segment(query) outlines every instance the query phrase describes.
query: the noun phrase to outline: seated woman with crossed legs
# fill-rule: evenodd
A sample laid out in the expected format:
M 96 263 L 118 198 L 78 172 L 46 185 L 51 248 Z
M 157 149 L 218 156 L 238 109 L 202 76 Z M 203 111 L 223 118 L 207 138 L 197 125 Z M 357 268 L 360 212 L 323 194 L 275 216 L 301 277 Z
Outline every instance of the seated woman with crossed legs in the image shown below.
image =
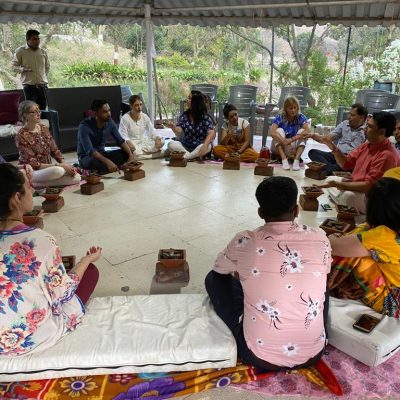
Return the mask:
M 332 234 L 330 238 L 333 258 L 332 269 L 328 277 L 328 284 L 331 296 L 347 299 L 360 300 L 365 304 L 380 313 L 400 319 L 400 245 L 399 241 L 400 229 L 400 181 L 393 178 L 381 178 L 375 182 L 367 194 L 366 217 L 366 224 L 362 224 L 348 234 L 339 238 Z
M 131 150 L 138 159 L 158 158 L 164 155 L 161 151 L 165 141 L 158 135 L 150 119 L 142 110 L 143 104 L 140 95 L 132 95 L 129 99 L 129 103 L 131 110 L 122 116 L 119 126 L 119 132 L 126 141 Z
M 275 117 L 270 130 L 270 134 L 273 139 L 271 149 L 273 154 L 278 154 L 282 161 L 282 166 L 285 171 L 290 169 L 288 158 L 294 158 L 292 170 L 299 170 L 300 158 L 304 150 L 306 143 L 306 137 L 310 132 L 310 128 L 305 115 L 300 112 L 300 105 L 298 100 L 295 96 L 290 96 L 285 99 L 282 112 Z
M 259 154 L 252 148 L 250 141 L 250 125 L 248 121 L 242 118 L 238 117 L 238 112 L 236 107 L 231 104 L 227 104 L 224 106 L 223 113 L 226 121 L 222 126 L 222 128 L 220 144 L 214 147 L 213 153 L 217 158 L 224 159 L 226 155 L 233 153 L 238 153 L 240 156 L 240 161 L 247 162 L 255 162 L 255 160 L 259 158 Z
M 184 158 L 189 160 L 203 157 L 212 150 L 212 142 L 215 137 L 214 123 L 211 117 L 208 113 L 204 95 L 200 91 L 192 90 L 188 98 L 189 108 L 179 116 L 178 123 L 169 122 L 168 126 L 171 128 L 177 137 L 168 143 L 168 150 L 173 151 L 181 151 L 185 153 Z
M 19 153 L 19 163 L 23 165 L 30 165 L 34 171 L 32 175 L 32 185 L 37 188 L 49 186 L 63 186 L 72 185 L 80 182 L 81 178 L 73 166 L 65 163 L 64 158 L 57 146 L 48 128 L 44 125 L 40 123 L 40 113 L 39 106 L 31 101 L 27 100 L 20 103 L 18 111 L 20 118 L 24 125 L 16 136 L 16 143 Z M 51 162 L 53 157 L 57 162 L 55 165 Z

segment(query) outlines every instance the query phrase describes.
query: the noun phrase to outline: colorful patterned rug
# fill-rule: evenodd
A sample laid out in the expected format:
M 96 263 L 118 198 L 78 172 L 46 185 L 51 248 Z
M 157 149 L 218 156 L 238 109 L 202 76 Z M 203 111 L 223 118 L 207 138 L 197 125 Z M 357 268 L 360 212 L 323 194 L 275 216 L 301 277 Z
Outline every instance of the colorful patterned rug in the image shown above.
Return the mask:
M 74 400 L 78 399 L 101 400 L 123 400 L 144 398 L 148 400 L 164 399 L 186 395 L 217 387 L 232 385 L 238 390 L 253 391 L 268 396 L 302 397 L 312 399 L 336 399 L 335 392 L 339 394 L 341 389 L 345 398 L 353 400 L 373 398 L 378 399 L 400 399 L 400 393 L 400 353 L 375 368 L 369 367 L 329 345 L 321 367 L 322 373 L 312 369 L 295 371 L 291 373 L 259 373 L 253 368 L 242 364 L 234 368 L 218 370 L 203 370 L 180 373 L 140 374 L 123 374 L 66 378 L 26 382 L 0 383 L 0 399 L 9 399 Z M 327 384 L 332 390 L 327 390 Z M 324 370 L 324 363 L 328 368 Z
M 331 346 L 327 346 L 327 353 L 323 358 L 325 362 L 331 369 L 343 390 L 343 394 L 346 399 L 356 400 L 372 398 L 377 399 L 400 399 L 400 375 L 397 374 L 400 369 L 400 352 L 382 364 L 376 367 L 369 367 L 349 356 Z M 236 388 L 248 391 L 255 391 L 258 393 L 270 396 L 303 397 L 310 399 L 335 399 L 338 397 L 327 391 L 321 389 L 321 387 L 293 374 L 284 375 L 278 374 L 262 380 L 246 384 L 235 385 Z
M 175 373 L 143 374 L 124 374 L 89 376 L 9 383 L 0 383 L 0 399 L 10 399 L 69 400 L 75 399 L 106 400 L 130 400 L 144 398 L 148 400 L 165 399 L 187 395 L 218 387 L 223 387 L 233 384 L 240 384 L 260 381 L 265 383 L 275 375 L 286 377 L 283 373 L 260 373 L 253 367 L 241 364 L 235 367 L 223 369 L 212 369 Z M 331 389 L 334 393 L 341 394 L 341 390 L 333 374 L 322 360 L 314 367 L 297 371 L 296 374 L 304 375 L 313 385 L 317 385 L 322 391 Z M 258 386 L 250 386 L 254 389 Z

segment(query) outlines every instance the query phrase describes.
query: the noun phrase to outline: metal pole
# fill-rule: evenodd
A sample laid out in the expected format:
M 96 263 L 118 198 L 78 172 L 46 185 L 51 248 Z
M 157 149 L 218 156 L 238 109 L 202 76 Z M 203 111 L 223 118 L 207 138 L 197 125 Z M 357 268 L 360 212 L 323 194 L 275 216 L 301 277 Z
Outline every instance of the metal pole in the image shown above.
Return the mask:
M 272 28 L 272 37 L 271 50 L 270 77 L 270 87 L 269 98 L 269 102 L 272 103 L 272 95 L 273 77 L 273 73 L 274 55 L 275 35 L 274 25 Z
M 153 59 L 153 65 L 155 82 L 156 94 L 158 109 L 159 114 L 159 118 L 162 124 L 162 110 L 160 97 L 159 90 L 158 78 L 157 73 L 156 62 L 154 58 Z M 156 112 L 155 113 L 156 115 Z
M 350 42 L 351 36 L 351 32 L 352 28 L 350 25 L 348 31 L 348 36 L 346 50 L 345 61 L 344 68 L 342 85 L 346 84 L 345 83 L 347 69 L 348 57 Z
M 144 4 L 145 18 L 146 40 L 146 52 L 147 74 L 147 90 L 148 94 L 149 116 L 151 121 L 154 121 L 154 95 L 153 91 L 152 68 L 152 53 L 153 35 L 151 17 L 151 8 L 150 4 Z

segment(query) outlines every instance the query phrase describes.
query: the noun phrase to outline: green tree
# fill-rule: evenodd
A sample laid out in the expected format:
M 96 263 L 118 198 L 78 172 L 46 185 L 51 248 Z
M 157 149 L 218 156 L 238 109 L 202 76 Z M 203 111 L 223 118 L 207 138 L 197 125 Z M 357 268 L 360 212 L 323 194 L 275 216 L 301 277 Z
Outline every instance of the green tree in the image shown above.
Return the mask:
M 292 55 L 298 67 L 301 78 L 301 85 L 308 87 L 309 85 L 309 59 L 312 53 L 313 48 L 318 48 L 322 42 L 324 38 L 328 35 L 330 27 L 329 25 L 326 26 L 324 32 L 319 36 L 316 35 L 316 25 L 313 26 L 310 32 L 305 32 L 297 34 L 295 25 L 281 26 L 277 28 L 277 35 L 287 41 L 292 52 Z

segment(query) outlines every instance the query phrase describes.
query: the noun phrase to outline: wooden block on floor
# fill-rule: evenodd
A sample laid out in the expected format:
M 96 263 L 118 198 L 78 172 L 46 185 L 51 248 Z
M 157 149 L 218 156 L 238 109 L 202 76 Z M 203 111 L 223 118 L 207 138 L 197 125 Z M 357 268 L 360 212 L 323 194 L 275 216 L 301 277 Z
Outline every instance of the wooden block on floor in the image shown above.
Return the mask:
M 76 262 L 76 256 L 62 256 L 62 261 L 65 268 L 66 272 L 68 272 L 75 266 Z
M 45 228 L 44 227 L 43 217 L 38 217 L 34 223 L 25 220 L 25 217 L 23 220 L 25 225 L 26 225 L 30 227 L 35 227 L 41 229 Z
M 133 171 L 125 170 L 124 173 L 124 179 L 130 181 L 134 181 L 145 177 L 145 171 L 140 169 L 139 170 Z
M 324 230 L 327 234 L 328 235 L 335 233 L 338 233 L 343 234 L 351 230 L 351 225 L 350 225 L 347 220 L 346 222 L 337 220 L 331 218 L 327 218 L 320 226 L 320 228 Z
M 337 217 L 337 221 L 342 223 L 350 225 L 350 228 L 349 226 L 348 230 L 352 230 L 356 227 L 355 220 L 354 218 L 343 218 Z
M 226 170 L 240 170 L 240 161 L 234 161 L 224 160 L 223 165 L 223 169 Z
M 319 206 L 319 203 L 317 199 L 313 198 L 306 197 L 306 195 L 302 194 L 301 193 L 299 200 L 300 205 L 304 211 L 317 211 Z
M 55 200 L 51 201 L 49 200 L 45 200 L 42 204 L 42 208 L 44 212 L 50 213 L 54 213 L 59 211 L 64 205 L 65 204 L 64 199 L 62 196 L 60 196 Z
M 271 166 L 262 167 L 260 166 L 256 166 L 254 170 L 254 175 L 269 176 L 273 176 L 273 174 L 274 168 Z
M 80 186 L 81 193 L 87 195 L 92 195 L 101 191 L 104 190 L 104 184 L 103 182 L 99 182 L 95 184 L 87 184 L 87 183 Z
M 174 167 L 186 167 L 187 165 L 187 159 L 174 159 L 172 157 L 169 163 L 169 166 Z
M 316 171 L 317 170 L 306 169 L 305 174 L 306 177 L 317 180 L 323 180 L 326 178 L 326 174 L 324 171 L 320 170 Z
M 160 262 L 156 262 L 156 271 L 155 278 L 157 283 L 180 283 L 187 284 L 190 278 L 189 273 L 189 266 L 187 261 L 183 261 L 181 265 L 177 267 L 166 267 Z

